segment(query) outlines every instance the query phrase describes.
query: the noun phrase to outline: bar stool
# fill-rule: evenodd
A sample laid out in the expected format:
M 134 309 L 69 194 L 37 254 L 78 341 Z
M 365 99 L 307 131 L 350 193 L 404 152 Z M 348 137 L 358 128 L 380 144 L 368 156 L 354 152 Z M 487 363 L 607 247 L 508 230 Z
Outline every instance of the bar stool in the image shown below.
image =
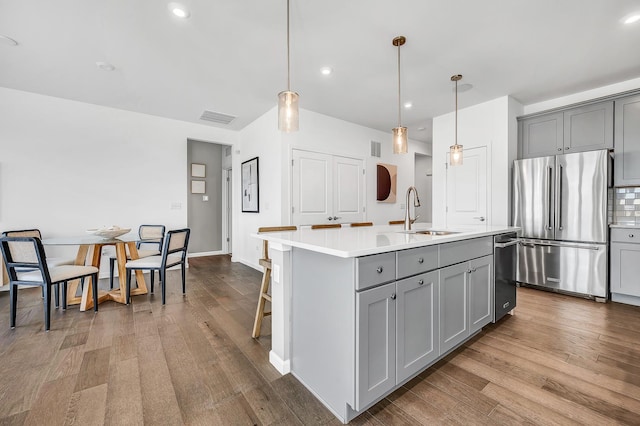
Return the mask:
M 324 229 L 337 228 L 341 228 L 341 224 L 335 223 L 337 224 L 321 224 L 311 225 L 311 229 L 313 230 L 318 229 Z
M 272 263 L 268 253 L 268 241 L 264 240 L 262 257 L 259 261 L 259 263 L 264 269 L 260 290 L 259 298 L 256 313 L 252 335 L 253 338 L 258 338 L 260 335 L 262 321 L 265 316 L 271 315 L 271 312 L 265 312 L 265 305 L 266 301 L 272 302 L 271 296 L 269 293 L 269 288 L 271 276 Z M 275 232 L 294 231 L 298 230 L 296 226 L 282 226 L 278 227 L 262 227 L 258 229 L 258 233 Z

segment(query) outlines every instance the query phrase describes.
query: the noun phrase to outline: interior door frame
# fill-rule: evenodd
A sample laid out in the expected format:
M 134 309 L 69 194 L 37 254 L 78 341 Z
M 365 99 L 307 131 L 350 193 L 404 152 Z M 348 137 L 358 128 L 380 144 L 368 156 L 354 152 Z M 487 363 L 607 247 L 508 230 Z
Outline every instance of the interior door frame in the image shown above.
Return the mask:
M 232 168 L 227 169 L 222 169 L 222 223 L 222 252 L 225 254 L 232 254 L 232 219 L 233 215 L 232 190 Z

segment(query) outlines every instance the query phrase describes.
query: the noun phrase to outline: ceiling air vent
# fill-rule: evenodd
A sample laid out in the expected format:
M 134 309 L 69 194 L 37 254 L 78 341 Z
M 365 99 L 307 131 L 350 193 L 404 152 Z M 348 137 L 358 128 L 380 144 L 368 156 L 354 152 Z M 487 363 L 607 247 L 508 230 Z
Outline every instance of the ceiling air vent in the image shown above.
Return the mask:
M 229 115 L 216 112 L 210 111 L 205 110 L 202 114 L 200 118 L 202 120 L 209 121 L 215 123 L 227 125 L 233 121 L 237 117 Z
M 371 156 L 374 157 L 381 157 L 381 142 L 371 141 Z

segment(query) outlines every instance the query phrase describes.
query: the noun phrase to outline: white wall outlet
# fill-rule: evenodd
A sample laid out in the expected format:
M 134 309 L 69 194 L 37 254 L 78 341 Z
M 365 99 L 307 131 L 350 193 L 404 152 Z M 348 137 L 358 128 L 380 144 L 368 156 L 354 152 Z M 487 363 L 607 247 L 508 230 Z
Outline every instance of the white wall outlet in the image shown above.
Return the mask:
M 203 201 L 205 202 L 209 201 L 209 197 L 207 195 L 203 195 L 202 198 Z

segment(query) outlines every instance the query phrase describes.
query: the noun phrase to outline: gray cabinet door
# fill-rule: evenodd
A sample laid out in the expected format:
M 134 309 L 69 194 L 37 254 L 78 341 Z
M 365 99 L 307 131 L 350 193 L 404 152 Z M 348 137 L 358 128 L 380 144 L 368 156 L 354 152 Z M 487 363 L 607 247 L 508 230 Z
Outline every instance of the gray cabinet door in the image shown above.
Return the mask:
M 468 262 L 459 264 L 440 269 L 439 310 L 440 319 L 439 323 L 440 333 L 440 353 L 444 354 L 466 339 L 469 335 L 468 308 L 468 286 L 467 282 L 468 278 Z
M 564 153 L 596 150 L 613 148 L 613 117 L 614 109 L 613 100 L 571 109 L 564 112 Z
M 438 326 L 439 322 L 438 303 L 439 275 L 437 270 L 397 282 L 397 383 L 402 382 L 429 365 L 439 356 L 439 345 Z
M 635 185 L 640 185 L 640 95 L 631 96 L 615 101 L 615 137 L 614 144 L 615 148 L 614 175 L 614 182 L 615 186 Z
M 469 331 L 471 335 L 492 321 L 493 316 L 494 302 L 494 285 L 493 256 L 489 255 L 481 258 L 469 261 L 469 268 L 470 272 L 469 281 Z
M 640 280 L 637 278 L 640 277 L 640 244 L 622 243 L 611 243 L 611 262 L 610 279 L 611 277 L 610 290 L 612 293 L 616 293 L 640 297 Z
M 382 396 L 396 386 L 396 286 L 394 282 L 356 294 L 356 403 L 355 410 L 359 411 Z
M 563 152 L 563 112 L 558 112 L 539 116 L 533 117 L 520 121 L 520 158 L 532 158 L 558 154 Z

